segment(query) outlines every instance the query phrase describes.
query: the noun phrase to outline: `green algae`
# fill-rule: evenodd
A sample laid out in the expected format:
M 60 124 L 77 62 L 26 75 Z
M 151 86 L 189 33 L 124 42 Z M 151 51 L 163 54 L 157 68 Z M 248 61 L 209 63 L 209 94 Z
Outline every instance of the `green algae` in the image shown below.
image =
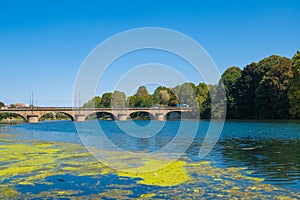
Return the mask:
M 1 185 L 0 190 L 0 199 L 11 199 L 9 198 L 17 197 L 20 193 L 15 190 L 14 188 L 4 187 L 4 189 Z
M 191 178 L 189 174 L 187 172 L 185 166 L 186 166 L 186 162 L 182 161 L 176 161 L 168 165 L 161 160 L 147 160 L 144 164 L 144 166 L 137 167 L 135 170 L 135 173 L 122 172 L 118 172 L 116 173 L 120 176 L 125 176 L 135 178 L 139 178 L 143 179 L 137 182 L 143 184 L 149 185 L 168 186 L 172 186 L 182 184 L 190 180 Z M 144 171 L 149 171 L 149 169 L 154 168 L 151 166 L 157 166 L 159 165 L 163 166 L 159 170 L 152 172 L 148 172 L 144 173 Z
M 1 162 L 0 173 L 0 181 L 10 180 L 10 183 L 33 185 L 37 183 L 46 183 L 42 181 L 47 177 L 59 174 L 65 174 L 71 168 L 64 169 L 64 166 L 74 166 L 74 167 L 78 173 L 83 171 L 85 161 L 90 162 L 90 168 L 96 169 L 93 174 L 101 174 L 101 170 L 100 166 L 103 168 L 103 164 L 101 166 L 98 161 L 97 164 L 91 157 L 88 152 L 82 151 L 85 150 L 81 146 L 72 144 L 50 143 L 41 143 L 33 141 L 27 141 L 24 143 L 20 141 L 17 141 L 13 144 L 0 144 L 0 151 Z
M 193 174 L 197 174 L 197 178 L 193 179 L 190 181 L 195 183 L 191 185 L 196 185 L 200 182 L 204 183 L 205 191 L 215 191 L 213 192 L 206 192 L 206 196 L 210 198 L 214 198 L 231 199 L 235 198 L 240 199 L 271 199 L 269 198 L 276 199 L 280 197 L 286 196 L 291 199 L 296 198 L 298 194 L 273 186 L 273 185 L 261 183 L 263 179 L 255 177 L 249 177 L 247 174 L 249 173 L 242 173 L 246 168 L 237 167 L 219 168 L 215 167 L 211 165 L 198 165 L 202 167 L 193 167 L 196 166 L 194 163 L 189 167 L 189 172 Z
M 126 198 L 129 194 L 130 195 L 134 193 L 130 190 L 126 190 L 112 189 L 113 190 L 106 191 L 102 193 L 98 194 L 98 197 L 104 197 L 118 199 L 125 199 L 125 196 Z
M 155 172 L 142 173 L 145 171 L 150 171 L 154 167 L 167 165 L 170 161 L 166 160 L 155 160 L 148 158 L 141 159 L 139 167 L 135 168 L 135 170 L 129 173 L 114 170 L 104 165 L 92 157 L 82 146 L 70 143 L 59 143 L 28 141 L 16 141 L 13 143 L 0 144 L 0 155 L 1 159 L 0 174 L 0 181 L 3 182 L 9 180 L 9 185 L 21 185 L 52 184 L 46 181 L 46 177 L 57 175 L 72 174 L 79 176 L 91 176 L 95 177 L 102 175 L 110 174 L 114 173 L 120 176 L 142 179 L 138 183 L 147 185 L 170 186 L 181 184 L 189 180 L 190 178 L 185 168 L 186 162 L 181 161 L 177 161 Z M 107 153 L 115 164 L 123 164 L 126 168 L 135 161 L 117 152 L 107 152 Z M 53 191 L 53 194 L 61 196 L 63 193 Z M 125 164 L 123 159 L 126 159 Z
M 153 193 L 148 193 L 146 194 L 142 194 L 140 197 L 140 199 L 148 199 L 152 197 L 155 197 L 157 195 Z

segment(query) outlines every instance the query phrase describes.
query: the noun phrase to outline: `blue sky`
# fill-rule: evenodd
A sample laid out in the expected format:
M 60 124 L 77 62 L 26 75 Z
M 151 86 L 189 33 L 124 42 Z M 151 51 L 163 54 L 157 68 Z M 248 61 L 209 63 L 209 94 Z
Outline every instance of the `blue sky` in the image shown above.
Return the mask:
M 30 93 L 34 92 L 35 104 L 42 106 L 70 106 L 72 102 L 73 85 L 78 71 L 81 64 L 90 51 L 101 42 L 111 36 L 125 30 L 142 27 L 162 27 L 172 29 L 183 33 L 191 37 L 204 47 L 213 59 L 221 73 L 228 67 L 235 65 L 242 68 L 250 62 L 259 60 L 273 54 L 291 57 L 300 49 L 300 28 L 299 24 L 300 14 L 300 1 L 294 0 L 281 0 L 265 1 L 251 0 L 247 1 L 227 0 L 195 1 L 98 1 L 11 1 L 0 1 L 0 100 L 8 104 L 18 102 L 29 103 Z M 129 57 L 114 67 L 106 79 L 109 83 L 109 79 L 119 72 L 118 68 L 122 65 L 133 66 L 137 64 L 152 62 L 161 62 L 170 64 L 180 71 L 185 64 L 172 60 L 171 56 L 148 54 L 145 52 L 134 57 Z M 112 89 L 112 84 L 107 83 L 98 86 L 97 95 Z M 191 81 L 197 83 L 201 81 L 193 72 L 187 69 L 185 72 Z

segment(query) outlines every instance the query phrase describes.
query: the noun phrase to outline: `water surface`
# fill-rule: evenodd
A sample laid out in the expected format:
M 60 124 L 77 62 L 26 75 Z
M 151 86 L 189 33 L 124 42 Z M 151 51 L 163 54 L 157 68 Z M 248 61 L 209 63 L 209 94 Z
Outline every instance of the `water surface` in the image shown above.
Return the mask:
M 241 198 L 254 197 L 261 198 L 288 197 L 299 198 L 300 186 L 300 124 L 287 122 L 235 121 L 226 122 L 220 138 L 210 153 L 204 158 L 199 158 L 199 151 L 209 125 L 217 122 L 201 121 L 195 137 L 187 138 L 192 134 L 189 128 L 195 126 L 196 121 L 171 121 L 163 122 L 153 121 L 152 125 L 160 126 L 164 123 L 162 129 L 152 137 L 142 138 L 131 136 L 122 131 L 115 121 L 98 121 L 108 139 L 121 149 L 132 152 L 143 152 L 150 153 L 158 150 L 170 143 L 183 123 L 186 139 L 181 141 L 181 146 L 191 138 L 193 142 L 177 163 L 171 166 L 172 176 L 168 180 L 160 174 L 153 173 L 153 177 L 118 173 L 95 163 L 99 162 L 92 155 L 82 154 L 85 150 L 79 137 L 74 123 L 69 121 L 56 121 L 54 122 L 43 122 L 36 124 L 25 124 L 8 127 L 1 127 L 0 135 L 4 136 L 0 140 L 3 149 L 9 151 L 12 146 L 26 149 L 26 152 L 32 152 L 28 145 L 40 151 L 32 154 L 38 160 L 42 154 L 51 161 L 47 162 L 43 161 L 42 165 L 47 167 L 29 170 L 30 174 L 22 174 L 22 170 L 13 173 L 7 169 L 16 169 L 24 166 L 17 165 L 18 161 L 17 157 L 13 157 L 13 161 L 4 159 L 0 164 L 0 174 L 2 185 L 0 189 L 12 197 L 42 198 L 48 195 L 58 198 L 66 198 L 74 196 L 110 199 L 129 198 L 171 198 L 175 197 L 188 198 L 230 198 L 234 197 Z M 98 131 L 91 125 L 96 122 L 88 121 L 83 123 L 79 126 L 84 127 L 82 134 L 94 134 Z M 126 127 L 138 135 L 139 128 L 132 127 L 131 122 L 120 122 Z M 134 121 L 140 127 L 147 127 L 148 121 Z M 123 163 L 136 162 L 124 157 Z M 81 169 L 79 165 L 85 162 L 87 167 Z M 97 166 L 102 169 L 98 173 L 94 173 Z M 40 179 L 32 176 L 41 172 Z M 25 167 L 32 167 L 34 163 L 27 163 Z M 114 158 L 120 154 L 108 154 Z M 10 173 L 14 176 L 6 177 L 5 173 Z M 156 161 L 148 159 L 148 164 Z M 60 147 L 60 151 L 51 149 Z M 177 153 L 176 145 L 173 151 Z M 14 155 L 21 154 L 16 151 Z M 79 170 L 73 169 L 75 165 Z M 151 132 L 151 128 L 145 130 Z M 44 144 L 52 144 L 50 147 Z M 90 167 L 90 173 L 86 168 Z

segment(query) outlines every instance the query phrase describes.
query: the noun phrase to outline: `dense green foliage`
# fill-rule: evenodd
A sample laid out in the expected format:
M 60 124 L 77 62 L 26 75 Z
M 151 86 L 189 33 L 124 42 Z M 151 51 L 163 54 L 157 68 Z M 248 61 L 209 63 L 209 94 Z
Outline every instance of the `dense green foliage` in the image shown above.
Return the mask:
M 236 100 L 240 118 L 251 118 L 255 113 L 255 102 L 254 104 L 255 95 L 254 76 L 254 70 L 256 67 L 256 63 L 252 63 L 248 65 L 242 70 L 241 78 L 237 81 L 238 95 L 237 99 Z
M 153 104 L 153 98 L 149 93 L 145 86 L 140 86 L 137 91 L 136 94 L 130 97 L 129 98 L 129 107 L 151 107 Z
M 100 107 L 111 107 L 111 105 L 112 93 L 110 92 L 106 93 L 105 92 L 102 96 L 100 103 Z
M 113 108 L 114 107 L 118 107 L 118 108 L 122 107 L 126 107 L 126 97 L 125 93 L 118 91 L 114 91 L 112 94 L 111 103 Z
M 241 74 L 242 70 L 240 68 L 236 67 L 231 67 L 226 70 L 221 77 L 223 81 L 224 87 L 226 93 L 227 107 L 227 117 L 230 118 L 237 118 L 239 114 L 238 110 L 237 101 L 238 94 L 237 81 L 241 78 Z
M 164 106 L 176 106 L 179 102 L 176 96 L 172 91 L 171 89 L 161 86 L 159 86 L 154 92 L 153 96 L 153 100 L 155 105 Z
M 0 113 L 0 121 L 3 119 L 13 119 L 15 118 L 20 119 L 24 119 L 22 117 L 14 113 Z
M 18 115 L 14 113 L 0 113 L 0 123 L 3 124 L 1 123 L 6 124 L 13 124 L 22 123 L 26 120 L 23 117 Z
M 293 62 L 292 73 L 292 77 L 290 81 L 290 88 L 288 94 L 289 101 L 290 105 L 290 113 L 293 118 L 300 118 L 300 52 L 297 52 L 296 56 L 295 54 L 292 60 Z
M 126 97 L 125 93 L 119 91 L 115 91 L 112 93 L 108 92 L 103 94 L 102 97 L 97 96 L 85 103 L 82 107 L 87 108 L 98 108 L 117 107 L 126 107 Z
M 44 115 L 40 118 L 40 121 L 50 120 L 54 120 L 55 119 L 55 115 L 52 113 L 48 113 Z
M 40 120 L 40 121 L 53 120 L 70 120 L 71 118 L 67 115 L 63 113 L 47 113 L 41 117 Z
M 16 105 L 15 104 L 11 104 L 10 103 L 9 108 L 16 108 Z
M 87 102 L 82 106 L 85 108 L 94 108 L 94 107 L 96 108 L 101 107 L 101 97 L 97 96 L 95 96 L 95 97 Z
M 209 90 L 210 92 L 210 90 L 208 85 L 204 83 L 200 83 L 197 87 L 196 89 L 196 93 L 199 106 L 200 115 L 200 119 L 201 118 L 207 119 L 210 118 L 211 114 L 211 102 Z
M 258 63 L 257 67 L 258 71 L 260 68 L 262 72 L 261 78 L 258 83 L 255 96 L 255 109 L 257 118 L 266 119 L 271 119 L 288 118 L 289 114 L 288 110 L 289 108 L 289 104 L 287 94 L 289 87 L 289 81 L 292 75 L 291 68 L 293 63 L 287 58 L 276 56 L 271 56 L 268 58 L 264 59 Z
M 263 59 L 257 63 L 253 62 L 248 65 L 243 69 L 235 66 L 227 69 L 222 75 L 219 83 L 215 85 L 208 85 L 204 83 L 197 85 L 193 83 L 184 83 L 173 88 L 169 88 L 161 86 L 157 87 L 152 95 L 146 90 L 148 89 L 144 86 L 139 87 L 136 94 L 127 98 L 124 93 L 118 91 L 103 94 L 102 97 L 96 97 L 84 104 L 84 107 L 147 107 L 188 106 L 194 109 L 193 117 L 210 118 L 220 118 L 224 112 L 221 111 L 226 109 L 226 117 L 232 119 L 277 119 L 300 118 L 300 51 L 294 56 L 292 60 L 277 55 L 273 55 Z M 220 98 L 225 96 L 227 99 Z

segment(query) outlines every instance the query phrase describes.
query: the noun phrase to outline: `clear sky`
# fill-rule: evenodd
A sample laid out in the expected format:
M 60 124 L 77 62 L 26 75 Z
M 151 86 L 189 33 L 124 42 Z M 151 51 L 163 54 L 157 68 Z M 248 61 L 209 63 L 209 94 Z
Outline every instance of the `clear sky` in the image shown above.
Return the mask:
M 115 34 L 129 29 L 143 27 L 162 27 L 179 31 L 193 38 L 205 48 L 217 65 L 221 73 L 227 68 L 234 65 L 242 68 L 253 61 L 257 62 L 261 59 L 270 55 L 275 54 L 291 58 L 300 48 L 300 1 L 296 0 L 236 0 L 178 1 L 174 0 L 130 1 L 30 1 L 0 1 L 0 100 L 7 104 L 18 102 L 29 103 L 30 93 L 34 93 L 35 104 L 42 106 L 70 106 L 72 102 L 73 85 L 78 71 L 81 64 L 90 51 L 102 41 Z M 160 56 L 149 58 L 149 54 L 145 53 L 134 58 L 139 57 L 138 62 L 134 59 L 130 60 L 130 56 L 120 65 L 128 64 L 128 66 L 156 61 L 160 62 Z M 97 94 L 101 94 L 111 89 L 111 85 L 102 84 L 98 86 Z M 112 76 L 119 72 L 116 66 L 108 76 Z M 195 76 L 191 76 L 190 80 L 196 83 L 201 82 Z M 165 62 L 168 63 L 168 56 L 164 56 Z M 176 69 L 181 70 L 179 65 L 175 65 Z

